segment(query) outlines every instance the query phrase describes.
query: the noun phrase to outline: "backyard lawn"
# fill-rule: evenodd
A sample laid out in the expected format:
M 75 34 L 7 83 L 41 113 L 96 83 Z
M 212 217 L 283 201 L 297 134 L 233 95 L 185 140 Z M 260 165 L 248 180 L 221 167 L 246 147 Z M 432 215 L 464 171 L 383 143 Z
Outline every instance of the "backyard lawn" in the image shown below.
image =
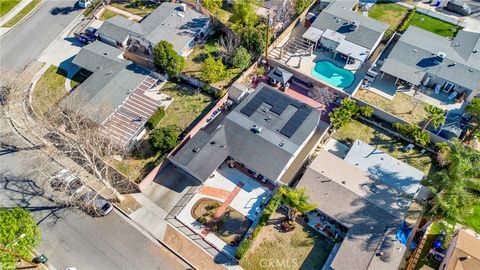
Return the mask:
M 461 222 L 460 223 L 466 226 L 471 228 L 477 232 L 478 233 L 480 233 L 480 205 L 475 205 L 471 211 L 473 212 L 468 211 L 462 211 L 462 213 L 464 212 L 471 213 L 471 215 L 466 216 L 462 216 L 460 219 Z
M 393 114 L 409 122 L 417 124 L 421 124 L 425 119 L 427 115 L 423 108 L 428 104 L 421 101 L 417 103 L 417 99 L 403 93 L 397 93 L 394 99 L 392 100 L 387 99 L 368 90 L 360 89 L 354 96 L 366 102 L 383 110 Z
M 41 3 L 41 0 L 33 0 L 28 4 L 13 17 L 7 22 L 3 25 L 1 26 L 4 27 L 12 27 L 15 25 L 27 15 L 38 5 Z M 3 2 L 3 0 L 2 0 L 2 4 Z
M 380 2 L 372 6 L 367 15 L 372 18 L 386 23 L 390 25 L 389 29 L 387 30 L 385 35 L 388 36 L 394 35 L 393 34 L 408 12 L 408 9 L 404 7 L 394 3 L 388 3 Z
M 437 222 L 432 224 L 428 235 L 423 248 L 416 265 L 414 269 L 419 269 L 423 267 L 421 266 L 428 265 L 434 269 L 438 269 L 440 262 L 428 256 L 429 251 L 435 241 L 439 236 L 443 229 L 446 234 L 444 248 L 446 248 L 451 240 L 453 233 L 453 228 L 446 227 L 442 222 Z
M 321 269 L 333 247 L 333 243 L 307 225 L 305 226 L 295 223 L 296 228 L 290 232 L 280 232 L 276 227 L 278 220 L 286 216 L 278 212 L 273 213 L 267 226 L 263 227 L 245 256 L 240 260 L 240 264 L 245 270 L 268 269 Z
M 428 152 L 422 155 L 417 147 L 407 153 L 403 149 L 408 143 L 394 138 L 390 136 L 383 131 L 376 127 L 365 124 L 355 120 L 354 120 L 337 131 L 333 136 L 333 138 L 349 146 L 357 139 L 369 144 L 414 167 L 422 171 L 427 175 L 433 173 L 437 169 L 433 165 L 434 161 Z
M 6 14 L 11 10 L 19 3 L 22 1 L 20 0 L 1 0 L 0 3 L 0 17 L 4 16 Z
M 436 34 L 447 37 L 453 37 L 456 35 L 457 31 L 461 29 L 461 27 L 457 26 L 441 20 L 425 15 L 416 12 L 413 16 L 409 22 L 408 26 L 415 26 Z
M 65 80 L 66 72 L 58 67 L 51 65 L 36 84 L 33 94 L 33 99 L 32 106 L 36 113 L 42 116 L 52 108 L 66 93 L 65 84 Z

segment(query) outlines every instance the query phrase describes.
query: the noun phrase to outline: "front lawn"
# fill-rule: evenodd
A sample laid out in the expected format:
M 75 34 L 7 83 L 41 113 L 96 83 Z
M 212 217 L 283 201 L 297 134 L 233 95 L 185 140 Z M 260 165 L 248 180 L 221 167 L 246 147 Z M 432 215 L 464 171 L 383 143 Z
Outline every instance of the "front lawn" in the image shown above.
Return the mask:
M 403 148 L 409 143 L 392 137 L 379 128 L 354 120 L 337 131 L 333 136 L 333 138 L 349 146 L 357 139 L 361 140 L 366 143 L 371 145 L 382 151 L 383 151 L 400 160 L 422 171 L 427 175 L 433 173 L 437 168 L 433 165 L 434 161 L 431 155 L 427 151 L 422 155 L 417 147 L 406 153 Z
M 386 23 L 390 25 L 389 29 L 387 30 L 385 35 L 389 37 L 393 34 L 408 12 L 408 9 L 395 3 L 388 3 L 380 2 L 372 6 L 367 15 L 372 18 Z
M 13 17 L 6 23 L 3 25 L 1 26 L 4 27 L 12 27 L 16 25 L 19 22 L 26 16 L 36 7 L 41 3 L 41 0 L 33 0 L 28 4 Z
M 135 5 L 131 3 L 126 2 L 124 3 L 111 3 L 110 5 L 133 14 L 144 17 L 145 15 L 149 14 L 155 10 L 157 6 L 158 5 L 152 5 L 140 6 L 142 5 L 135 6 Z
M 6 14 L 11 10 L 19 3 L 22 1 L 20 0 L 1 0 L 0 3 L 0 17 L 4 16 Z
M 304 224 L 295 223 L 295 229 L 290 232 L 280 232 L 276 225 L 286 216 L 280 211 L 273 213 L 267 225 L 263 227 L 259 234 L 255 239 L 252 245 L 239 264 L 246 270 L 267 269 L 321 269 L 329 255 L 333 247 L 333 243 L 308 225 Z
M 105 8 L 101 15 L 100 20 L 104 21 L 116 16 L 121 16 L 127 18 L 125 15 L 117 13 L 111 10 Z
M 412 17 L 407 26 L 415 26 L 436 34 L 446 37 L 454 37 L 461 27 L 455 25 L 435 18 L 416 12 Z
M 52 65 L 46 71 L 42 76 L 37 83 L 33 92 L 33 97 L 32 106 L 34 110 L 38 115 L 42 116 L 52 108 L 66 93 L 65 85 L 66 73 L 64 70 Z
M 397 116 L 409 122 L 421 125 L 426 118 L 427 114 L 424 109 L 427 104 L 421 101 L 417 102 L 419 100 L 403 93 L 397 93 L 392 101 L 387 99 L 368 90 L 360 89 L 354 96 L 368 103 L 381 109 Z

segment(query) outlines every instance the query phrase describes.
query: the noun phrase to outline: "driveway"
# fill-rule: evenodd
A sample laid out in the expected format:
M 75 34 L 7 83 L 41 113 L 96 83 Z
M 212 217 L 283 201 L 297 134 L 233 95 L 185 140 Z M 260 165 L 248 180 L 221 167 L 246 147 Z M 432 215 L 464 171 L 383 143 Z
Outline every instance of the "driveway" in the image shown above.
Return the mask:
M 40 55 L 55 38 L 80 14 L 81 10 L 74 10 L 73 7 L 77 0 L 48 0 L 43 3 L 38 10 L 25 21 L 4 35 L 0 39 L 0 66 L 7 69 L 17 72 L 22 71 L 28 64 L 37 59 Z M 59 13 L 53 12 L 55 8 L 61 8 L 67 12 Z
M 191 187 L 199 187 L 201 183 L 192 176 L 186 173 L 172 165 L 167 166 L 144 191 L 143 194 L 163 210 L 168 213 L 169 213 Z

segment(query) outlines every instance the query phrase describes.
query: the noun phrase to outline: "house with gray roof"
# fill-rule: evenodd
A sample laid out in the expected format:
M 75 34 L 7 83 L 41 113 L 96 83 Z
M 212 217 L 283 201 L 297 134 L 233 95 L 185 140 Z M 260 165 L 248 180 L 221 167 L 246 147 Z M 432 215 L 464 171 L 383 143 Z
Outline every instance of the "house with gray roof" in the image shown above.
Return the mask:
M 356 61 L 363 63 L 377 47 L 389 26 L 385 23 L 373 19 L 351 10 L 357 1 L 346 1 L 338 0 L 329 4 L 327 8 L 322 11 L 314 21 L 308 30 L 303 34 L 303 38 L 315 44 L 315 46 L 333 52 L 336 56 L 338 55 L 348 61 Z
M 398 269 L 407 249 L 405 245 L 396 239 L 396 235 L 404 222 L 413 197 L 417 194 L 423 174 L 414 168 L 358 140 L 356 140 L 344 160 L 329 151 L 322 150 L 310 165 L 298 183 L 296 188 L 304 188 L 312 203 L 317 204 L 320 211 L 345 227 L 347 231 L 343 239 L 332 252 L 323 269 L 347 270 L 354 269 Z
M 443 92 L 447 94 L 450 100 L 463 95 L 465 100 L 470 101 L 474 96 L 478 94 L 480 87 L 480 33 L 476 33 L 462 30 L 458 32 L 455 38 L 451 39 L 432 33 L 416 27 L 410 26 L 399 39 L 388 54 L 380 68 L 381 74 L 388 74 L 396 78 L 396 84 L 400 79 L 404 84 L 408 84 L 410 88 L 415 87 L 430 89 L 435 92 L 432 97 L 438 96 Z
M 124 148 L 129 148 L 144 134 L 144 124 L 160 106 L 161 102 L 148 92 L 155 89 L 157 85 L 165 79 L 145 68 L 123 58 L 123 52 L 117 48 L 108 45 L 99 41 L 96 41 L 83 47 L 75 57 L 72 62 L 83 69 L 92 72 L 90 76 L 67 96 L 62 102 L 65 108 L 76 110 L 85 118 L 102 127 L 102 132 L 109 137 L 118 145 Z
M 98 30 L 99 39 L 108 44 L 122 48 L 128 51 L 148 58 L 152 58 L 152 51 L 154 46 L 161 41 L 165 40 L 172 44 L 175 50 L 179 55 L 183 56 L 188 54 L 194 45 L 197 38 L 202 38 L 207 34 L 210 18 L 192 9 L 185 4 L 168 2 L 164 2 L 149 15 L 139 22 L 132 21 L 121 16 L 116 16 L 105 21 Z
M 300 152 L 319 128 L 327 129 L 328 125 L 320 121 L 320 112 L 313 108 L 265 84 L 261 83 L 252 94 L 243 99 L 237 107 L 226 116 L 216 129 L 210 132 L 202 129 L 177 152 L 169 158 L 172 163 L 203 182 L 227 159 L 232 159 L 254 173 L 271 182 L 284 181 L 282 177 Z M 283 182 L 288 183 L 288 179 Z

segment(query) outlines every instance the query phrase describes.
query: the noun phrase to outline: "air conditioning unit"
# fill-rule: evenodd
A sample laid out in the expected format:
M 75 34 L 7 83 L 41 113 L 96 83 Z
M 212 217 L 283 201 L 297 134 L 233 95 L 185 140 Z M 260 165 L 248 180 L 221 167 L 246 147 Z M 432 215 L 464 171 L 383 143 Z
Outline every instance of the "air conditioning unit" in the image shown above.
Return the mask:
M 438 57 L 444 59 L 446 57 L 446 53 L 442 52 L 438 52 L 437 55 Z

